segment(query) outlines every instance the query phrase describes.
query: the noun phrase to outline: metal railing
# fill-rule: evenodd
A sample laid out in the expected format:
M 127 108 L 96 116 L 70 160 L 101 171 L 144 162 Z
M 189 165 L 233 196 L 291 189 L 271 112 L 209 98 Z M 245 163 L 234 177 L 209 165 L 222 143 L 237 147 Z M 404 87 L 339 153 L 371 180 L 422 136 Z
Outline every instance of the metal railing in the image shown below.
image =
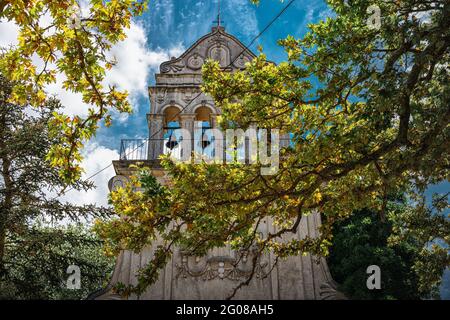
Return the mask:
M 149 139 L 121 139 L 120 156 L 120 160 L 148 160 Z
M 120 160 L 142 161 L 149 160 L 157 160 L 161 154 L 171 154 L 180 159 L 183 155 L 183 151 L 181 145 L 182 139 L 179 141 L 171 140 L 167 139 L 125 139 L 121 140 L 120 155 Z M 226 139 L 219 140 L 212 138 L 213 139 L 200 141 L 192 139 L 187 140 L 191 146 L 191 150 L 198 154 L 209 157 L 214 158 L 217 152 L 223 152 L 223 160 L 231 155 L 225 150 L 226 144 Z M 280 148 L 284 148 L 292 145 L 291 139 L 287 138 L 280 138 L 279 141 Z M 245 146 L 241 145 L 244 149 L 246 160 L 248 157 L 249 143 L 249 139 L 245 138 Z M 218 147 L 222 147 L 222 150 L 215 150 L 220 148 Z

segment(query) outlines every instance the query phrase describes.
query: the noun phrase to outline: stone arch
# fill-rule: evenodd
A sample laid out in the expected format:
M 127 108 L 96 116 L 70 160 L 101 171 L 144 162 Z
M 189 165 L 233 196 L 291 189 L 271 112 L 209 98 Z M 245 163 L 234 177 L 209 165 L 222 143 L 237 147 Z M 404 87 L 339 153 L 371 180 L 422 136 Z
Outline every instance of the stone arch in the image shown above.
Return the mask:
M 216 107 L 211 104 L 207 103 L 201 103 L 196 105 L 195 105 L 192 110 L 192 113 L 196 113 L 199 108 L 205 107 L 209 109 L 211 113 L 211 114 L 216 115 L 217 113 Z
M 183 107 L 179 104 L 173 101 L 171 102 L 169 102 L 159 107 L 158 114 L 164 114 L 165 110 L 171 107 L 174 107 L 179 109 L 179 111 L 182 111 L 183 109 Z
M 198 105 L 193 108 L 193 113 L 195 116 L 195 121 L 205 123 L 203 122 L 208 122 L 208 126 L 211 127 L 215 127 L 215 119 L 217 114 L 216 109 L 212 106 L 208 104 L 203 103 Z
M 205 122 L 203 121 L 211 122 L 211 116 L 212 114 L 211 109 L 205 106 L 201 106 L 195 110 L 195 120 Z
M 167 127 L 170 122 L 179 122 L 180 124 L 181 119 L 180 115 L 182 112 L 182 108 L 175 104 L 169 104 L 160 109 L 160 114 L 164 115 L 163 116 L 163 119 L 164 127 Z

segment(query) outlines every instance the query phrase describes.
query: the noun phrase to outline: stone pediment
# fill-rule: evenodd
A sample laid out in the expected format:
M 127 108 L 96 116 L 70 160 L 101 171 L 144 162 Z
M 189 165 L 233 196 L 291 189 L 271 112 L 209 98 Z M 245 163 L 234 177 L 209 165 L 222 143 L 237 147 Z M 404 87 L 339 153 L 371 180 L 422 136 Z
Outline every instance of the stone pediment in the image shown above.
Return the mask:
M 161 74 L 191 74 L 196 73 L 200 74 L 202 66 L 206 60 L 211 59 L 217 60 L 223 68 L 228 68 L 231 70 L 240 70 L 245 68 L 245 64 L 253 59 L 256 56 L 249 50 L 235 37 L 225 32 L 224 27 L 214 27 L 210 33 L 202 37 L 178 58 L 174 58 L 161 64 L 160 69 Z

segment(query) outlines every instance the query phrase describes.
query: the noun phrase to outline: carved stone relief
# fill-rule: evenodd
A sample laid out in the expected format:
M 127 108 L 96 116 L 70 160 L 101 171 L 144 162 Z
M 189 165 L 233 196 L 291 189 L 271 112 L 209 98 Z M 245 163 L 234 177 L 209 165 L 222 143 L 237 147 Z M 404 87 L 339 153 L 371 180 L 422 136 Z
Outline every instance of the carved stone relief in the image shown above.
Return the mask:
M 230 53 L 228 48 L 218 44 L 212 46 L 209 50 L 209 52 L 208 56 L 213 59 L 219 62 L 219 63 L 221 67 L 226 67 L 229 65 L 230 61 Z
M 183 98 L 182 99 L 186 104 L 190 103 L 193 98 L 193 94 L 195 94 L 191 91 L 193 90 L 183 90 L 182 93 Z
M 118 189 L 119 188 L 124 188 L 126 184 L 129 180 L 129 178 L 125 176 L 121 175 L 116 175 L 110 179 L 108 183 L 108 187 L 110 191 L 114 191 Z
M 248 56 L 246 56 L 243 54 L 242 54 L 235 60 L 234 65 L 234 66 L 240 69 L 244 69 L 245 68 L 245 64 L 251 60 Z
M 159 103 L 163 103 L 166 97 L 167 93 L 167 91 L 165 90 L 159 90 L 157 94 L 156 95 L 156 101 Z
M 171 71 L 175 73 L 180 72 L 185 66 L 183 62 L 181 61 L 178 63 L 174 63 L 171 61 L 161 64 L 160 71 L 163 73 L 167 73 Z
M 201 68 L 207 58 L 217 59 L 222 67 L 228 67 L 232 58 L 240 54 L 244 47 L 240 42 L 229 35 L 225 33 L 223 29 L 215 29 L 212 33 L 206 36 L 187 51 L 181 57 L 170 60 L 161 64 L 160 70 L 162 74 L 169 73 L 180 74 L 187 73 L 200 73 Z M 247 51 L 232 64 L 234 68 L 242 69 L 245 67 L 245 63 L 252 59 L 252 54 Z
M 204 62 L 204 58 L 197 53 L 192 54 L 187 60 L 187 65 L 190 69 L 195 70 L 199 70 L 202 66 Z
M 228 279 L 234 281 L 246 279 L 252 274 L 253 257 L 254 253 L 247 252 L 243 253 L 237 257 L 225 256 L 193 257 L 181 251 L 181 263 L 176 263 L 176 277 L 186 278 L 190 277 L 199 278 L 205 281 L 217 279 Z M 259 257 L 254 272 L 254 277 L 257 279 L 262 279 L 268 274 L 268 263 L 260 261 Z
M 218 32 L 217 32 L 207 41 L 210 43 L 216 43 L 224 45 L 228 45 L 228 42 L 226 38 L 222 33 Z

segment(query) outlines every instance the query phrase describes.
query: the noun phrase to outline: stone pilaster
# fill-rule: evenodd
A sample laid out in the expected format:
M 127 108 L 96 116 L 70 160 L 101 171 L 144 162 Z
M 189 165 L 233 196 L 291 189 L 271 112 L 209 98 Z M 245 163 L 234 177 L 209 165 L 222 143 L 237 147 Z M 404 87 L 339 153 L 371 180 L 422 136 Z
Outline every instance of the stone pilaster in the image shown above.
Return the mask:
M 182 129 L 187 129 L 191 134 L 193 137 L 195 118 L 195 114 L 180 114 L 181 123 L 180 124 Z
M 163 153 L 163 145 L 164 141 L 163 140 L 164 130 L 163 125 L 164 127 L 164 116 L 160 114 L 148 114 L 147 117 L 149 129 L 149 134 L 148 155 L 148 159 L 151 160 L 158 159 L 159 155 Z
M 210 121 L 212 129 L 213 128 L 217 128 L 217 117 L 214 113 L 213 115 L 212 113 Z

